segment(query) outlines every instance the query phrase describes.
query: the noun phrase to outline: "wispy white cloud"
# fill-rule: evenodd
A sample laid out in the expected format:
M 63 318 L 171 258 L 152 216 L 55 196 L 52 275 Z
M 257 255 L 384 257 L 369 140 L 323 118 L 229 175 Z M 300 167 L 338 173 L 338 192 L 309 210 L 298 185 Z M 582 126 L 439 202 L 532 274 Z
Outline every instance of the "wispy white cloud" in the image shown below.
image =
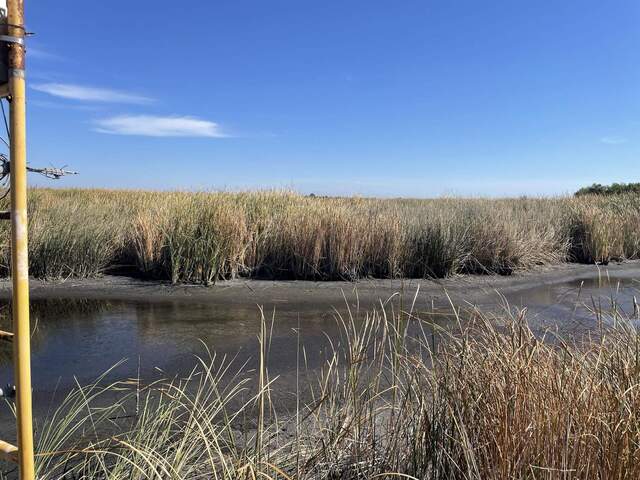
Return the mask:
M 627 142 L 627 138 L 620 136 L 612 135 L 614 136 L 606 136 L 601 138 L 600 141 L 602 143 L 612 145 L 616 145 L 623 144 Z
M 50 52 L 46 50 L 30 45 L 28 49 L 28 53 L 29 57 L 42 60 L 55 61 L 59 61 L 63 59 L 62 57 L 56 54 Z
M 189 116 L 163 116 L 141 115 L 121 115 L 97 120 L 95 131 L 110 134 L 161 137 L 198 137 L 221 138 L 227 136 L 220 129 L 219 125 L 213 122 Z
M 74 84 L 60 83 L 39 83 L 31 86 L 34 90 L 46 93 L 56 97 L 75 100 L 111 103 L 140 104 L 148 104 L 154 101 L 152 98 L 126 92 L 104 88 L 92 87 Z
M 58 101 L 44 100 L 38 100 L 30 100 L 29 105 L 41 108 L 52 109 L 74 110 L 81 111 L 87 111 L 91 112 L 104 111 L 107 107 L 106 105 L 90 104 L 80 103 L 71 105 L 67 103 Z

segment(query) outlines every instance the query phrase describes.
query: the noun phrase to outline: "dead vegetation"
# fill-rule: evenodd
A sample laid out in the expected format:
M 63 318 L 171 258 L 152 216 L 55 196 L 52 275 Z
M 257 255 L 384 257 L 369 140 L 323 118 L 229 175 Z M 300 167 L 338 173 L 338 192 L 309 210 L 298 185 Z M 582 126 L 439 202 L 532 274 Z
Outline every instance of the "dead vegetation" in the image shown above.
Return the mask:
M 387 310 L 338 317 L 344 335 L 336 341 L 317 380 L 300 386 L 312 392 L 312 402 L 301 404 L 294 414 L 281 418 L 278 403 L 271 400 L 279 379 L 269 377 L 268 328 L 263 317 L 257 357 L 259 369 L 250 371 L 208 354 L 186 378 L 158 382 L 138 392 L 128 382 L 101 387 L 97 384 L 75 390 L 38 430 L 38 478 L 111 479 L 294 479 L 369 479 L 376 478 L 451 479 L 634 479 L 640 477 L 640 340 L 636 329 L 617 311 L 596 313 L 600 326 L 593 335 L 574 340 L 556 338 L 552 332 L 534 332 L 528 327 L 524 311 L 492 317 L 477 310 L 455 311 L 453 323 L 445 329 L 412 313 Z M 99 400 L 103 395 L 122 389 L 122 399 L 105 407 Z M 119 424 L 112 419 L 125 417 L 140 392 L 139 413 Z
M 271 191 L 236 193 L 208 193 L 37 189 L 30 191 L 30 273 L 39 278 L 85 277 L 119 269 L 149 278 L 203 284 L 240 276 L 249 277 L 333 280 L 340 279 L 444 276 L 463 273 L 489 273 L 506 274 L 540 265 L 571 261 L 591 263 L 638 257 L 640 250 L 640 196 L 632 195 L 553 198 L 485 199 L 444 198 L 428 200 L 307 197 L 289 192 Z M 0 261 L 7 273 L 9 249 L 7 241 L 0 246 Z

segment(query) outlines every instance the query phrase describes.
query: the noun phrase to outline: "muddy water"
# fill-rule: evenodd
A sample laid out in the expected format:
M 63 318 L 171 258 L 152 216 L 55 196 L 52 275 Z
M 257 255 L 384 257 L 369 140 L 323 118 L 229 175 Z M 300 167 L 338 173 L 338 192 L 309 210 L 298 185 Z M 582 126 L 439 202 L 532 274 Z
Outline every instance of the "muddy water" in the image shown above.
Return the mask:
M 603 274 L 591 277 L 573 280 L 556 284 L 527 288 L 505 296 L 511 307 L 526 308 L 526 316 L 530 325 L 538 329 L 553 329 L 567 338 L 598 328 L 600 323 L 613 323 L 613 317 L 609 312 L 618 311 L 622 317 L 637 325 L 639 313 L 637 303 L 640 299 L 640 281 L 632 276 L 615 276 Z M 600 316 L 595 312 L 605 312 L 605 316 Z
M 135 296 L 118 295 L 110 299 L 107 294 L 82 296 L 81 292 L 70 296 L 59 290 L 50 296 L 46 290 L 34 296 L 32 315 L 34 325 L 32 365 L 36 417 L 44 416 L 49 406 L 78 383 L 87 384 L 118 362 L 127 359 L 108 378 L 113 380 L 139 376 L 147 381 L 162 377 L 186 374 L 194 366 L 194 355 L 206 355 L 206 346 L 220 356 L 232 357 L 238 367 L 246 362 L 249 368 L 256 368 L 261 315 L 255 298 L 241 290 L 224 297 L 211 299 L 205 296 L 164 296 L 155 294 L 146 299 Z M 287 301 L 288 287 L 279 289 L 270 302 L 261 302 L 270 332 L 269 367 L 271 378 L 278 376 L 283 399 L 292 399 L 295 388 L 296 371 L 300 366 L 308 372 L 317 371 L 324 362 L 332 344 L 339 348 L 341 328 L 336 316 L 347 316 L 350 310 L 358 319 L 365 315 L 356 313 L 359 302 L 362 311 L 391 296 L 391 289 L 370 295 L 364 303 L 353 290 L 343 295 L 344 289 L 322 292 L 317 301 Z M 607 273 L 594 269 L 585 275 L 560 282 L 541 282 L 536 286 L 526 285 L 500 295 L 486 286 L 473 295 L 473 303 L 490 310 L 526 308 L 531 322 L 538 328 L 555 328 L 565 335 L 581 333 L 597 327 L 597 319 L 590 310 L 594 307 L 610 308 L 613 304 L 633 316 L 638 274 L 637 269 Z M 441 312 L 447 312 L 447 299 L 433 289 L 420 291 L 416 309 L 425 312 L 434 307 Z M 13 376 L 9 349 L 0 344 L 0 384 L 13 383 Z M 0 403 L 0 433 L 12 430 L 13 420 L 8 406 Z M 411 284 L 405 293 L 403 308 L 411 303 L 416 286 Z M 461 305 L 468 289 L 462 287 L 454 298 Z M 400 308 L 398 295 L 388 305 Z M 305 350 L 306 366 L 302 366 L 301 352 Z M 441 322 L 450 321 L 443 314 Z M 6 312 L 6 300 L 2 309 Z

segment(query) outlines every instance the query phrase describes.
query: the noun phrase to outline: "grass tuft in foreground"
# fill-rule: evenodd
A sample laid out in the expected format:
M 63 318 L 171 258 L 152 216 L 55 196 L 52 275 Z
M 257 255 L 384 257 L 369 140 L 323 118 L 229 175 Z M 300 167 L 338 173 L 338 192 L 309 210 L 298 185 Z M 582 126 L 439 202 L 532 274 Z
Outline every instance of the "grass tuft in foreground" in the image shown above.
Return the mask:
M 291 414 L 280 416 L 277 402 L 270 401 L 279 381 L 269 378 L 266 326 L 261 334 L 258 372 L 251 372 L 212 355 L 200 361 L 188 378 L 158 382 L 138 391 L 121 383 L 102 388 L 96 385 L 77 389 L 40 430 L 38 437 L 38 473 L 40 479 L 69 478 L 114 479 L 223 479 L 286 478 L 315 479 L 406 478 L 429 479 L 506 479 L 543 478 L 634 479 L 640 477 L 640 340 L 636 329 L 617 314 L 598 313 L 600 327 L 596 334 L 571 342 L 529 328 L 524 313 L 492 317 L 475 310 L 456 318 L 453 328 L 440 328 L 409 313 L 395 315 L 382 311 L 337 319 L 343 325 L 343 338 L 336 342 L 317 381 L 304 385 L 312 400 Z M 127 388 L 120 399 L 98 409 L 102 397 Z M 137 403 L 138 415 L 126 417 Z

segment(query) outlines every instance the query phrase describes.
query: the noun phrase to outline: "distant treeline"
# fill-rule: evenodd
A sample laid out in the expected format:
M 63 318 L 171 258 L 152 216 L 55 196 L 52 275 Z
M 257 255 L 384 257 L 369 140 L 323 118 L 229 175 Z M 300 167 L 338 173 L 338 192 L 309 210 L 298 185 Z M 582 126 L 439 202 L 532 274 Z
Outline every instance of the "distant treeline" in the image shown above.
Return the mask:
M 591 195 L 617 195 L 627 193 L 640 193 L 640 183 L 614 183 L 610 185 L 603 185 L 595 183 L 590 186 L 579 189 L 575 194 L 576 196 Z

